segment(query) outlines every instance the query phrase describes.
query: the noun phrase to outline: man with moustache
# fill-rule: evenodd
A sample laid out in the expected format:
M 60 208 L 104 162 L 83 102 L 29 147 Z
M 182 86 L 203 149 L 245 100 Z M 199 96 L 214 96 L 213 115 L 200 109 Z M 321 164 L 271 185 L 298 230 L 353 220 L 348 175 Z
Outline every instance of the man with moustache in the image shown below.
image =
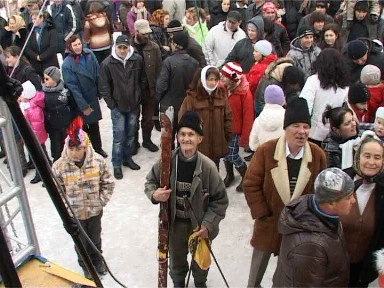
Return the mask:
M 247 172 L 244 178 L 243 187 L 247 203 L 250 208 L 252 217 L 255 221 L 251 244 L 254 248 L 251 263 L 248 287 L 260 287 L 265 272 L 272 253 L 278 255 L 282 236 L 278 233 L 278 221 L 282 210 L 291 200 L 299 198 L 303 194 L 312 193 L 315 178 L 326 166 L 326 160 L 325 153 L 315 144 L 308 142 L 308 137 L 311 123 L 310 116 L 306 100 L 302 98 L 296 98 L 289 102 L 285 113 L 284 124 L 285 135 L 265 143 L 258 148 L 249 164 Z
M 160 47 L 154 42 L 149 39 L 149 35 L 152 31 L 148 21 L 144 19 L 139 19 L 134 23 L 135 33 L 133 40 L 131 44 L 135 49 L 143 58 L 144 64 L 144 68 L 147 78 L 146 86 L 142 92 L 141 103 L 141 108 L 142 117 L 141 124 L 143 141 L 142 146 L 152 152 L 158 151 L 159 149 L 151 140 L 151 133 L 154 126 L 154 114 L 157 103 L 155 94 L 156 92 L 156 81 L 160 71 L 162 62 Z M 140 145 L 138 141 L 138 129 L 135 138 L 135 145 L 137 149 Z

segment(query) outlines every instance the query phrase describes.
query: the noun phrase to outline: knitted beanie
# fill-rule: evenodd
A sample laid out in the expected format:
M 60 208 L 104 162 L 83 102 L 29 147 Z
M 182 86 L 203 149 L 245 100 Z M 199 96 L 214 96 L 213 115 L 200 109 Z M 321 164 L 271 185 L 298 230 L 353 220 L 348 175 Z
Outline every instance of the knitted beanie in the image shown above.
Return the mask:
M 60 69 L 55 66 L 50 66 L 44 70 L 44 74 L 48 75 L 50 77 L 56 82 L 60 82 L 61 76 L 61 74 Z
M 302 38 L 308 35 L 314 35 L 313 29 L 310 26 L 304 25 L 303 26 L 302 25 L 298 31 L 298 34 L 297 34 L 299 38 Z
M 254 45 L 254 50 L 260 53 L 264 56 L 269 56 L 272 52 L 272 45 L 269 41 L 265 40 L 259 40 L 261 41 L 257 41 Z
M 284 93 L 281 87 L 277 85 L 270 85 L 268 86 L 267 86 L 264 93 L 265 103 L 272 104 L 277 104 L 281 106 L 283 106 L 285 103 L 285 98 Z
M 175 32 L 172 39 L 175 44 L 180 47 L 184 50 L 188 47 L 188 41 L 189 43 L 188 34 L 184 31 L 177 31 L 179 32 Z
M 379 107 L 376 112 L 375 117 L 376 118 L 380 118 L 384 119 L 384 107 Z
M 374 65 L 368 64 L 369 65 L 365 65 L 361 71 L 360 80 L 360 81 L 366 85 L 376 85 L 380 83 L 381 75 L 381 71 L 378 67 Z
M 368 48 L 366 44 L 363 41 L 359 40 L 353 40 L 349 42 L 347 50 L 348 51 L 348 55 L 352 60 L 356 60 L 361 58 L 368 52 Z
M 317 176 L 315 180 L 314 187 L 315 200 L 319 203 L 328 203 L 336 201 L 341 199 L 349 195 L 354 192 L 354 183 L 350 176 L 340 169 L 338 168 L 328 168 L 321 171 Z
M 369 101 L 371 96 L 370 92 L 368 88 L 365 84 L 359 82 L 353 84 L 349 87 L 348 98 L 348 102 L 352 104 L 361 103 L 365 103 Z
M 239 81 L 240 80 L 243 73 L 243 71 L 239 63 L 235 62 L 228 62 L 222 67 L 221 74 L 235 82 Z

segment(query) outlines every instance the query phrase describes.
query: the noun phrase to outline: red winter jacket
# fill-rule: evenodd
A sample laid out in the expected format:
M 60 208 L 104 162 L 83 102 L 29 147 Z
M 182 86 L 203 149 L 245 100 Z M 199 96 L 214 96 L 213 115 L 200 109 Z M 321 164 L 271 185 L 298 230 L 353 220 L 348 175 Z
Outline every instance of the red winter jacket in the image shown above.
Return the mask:
M 261 62 L 257 63 L 255 63 L 247 75 L 247 79 L 249 83 L 249 88 L 252 95 L 254 95 L 259 83 L 259 82 L 264 75 L 264 73 L 269 64 L 276 60 L 278 57 L 274 54 L 270 54 L 270 55 L 264 58 Z
M 368 88 L 371 94 L 371 97 L 369 102 L 368 103 L 368 117 L 367 122 L 374 123 L 375 119 L 375 115 L 376 111 L 379 107 L 384 106 L 384 83 L 380 83 L 380 84 L 373 86 L 369 85 Z
M 248 145 L 249 141 L 249 137 L 252 127 L 254 119 L 254 110 L 253 97 L 249 89 L 249 84 L 245 76 L 243 76 L 239 85 L 234 91 L 228 91 L 228 98 L 230 106 L 232 110 L 233 116 L 233 134 L 240 134 L 240 146 L 244 147 Z

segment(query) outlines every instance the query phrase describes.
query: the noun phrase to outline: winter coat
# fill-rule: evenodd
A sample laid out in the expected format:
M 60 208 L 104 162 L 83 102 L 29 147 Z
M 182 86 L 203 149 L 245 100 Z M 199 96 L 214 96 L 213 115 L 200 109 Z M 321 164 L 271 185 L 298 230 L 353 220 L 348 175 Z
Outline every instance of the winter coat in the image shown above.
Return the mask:
M 150 24 L 150 29 L 151 27 L 152 32 L 150 35 L 150 39 L 156 43 L 159 47 L 161 52 L 162 60 L 163 60 L 171 54 L 170 51 L 165 50 L 163 47 L 164 46 L 169 46 L 168 35 L 165 29 L 159 26 L 154 24 Z
M 233 113 L 233 133 L 239 135 L 240 135 L 240 139 L 239 146 L 243 147 L 247 146 L 249 142 L 249 137 L 254 119 L 254 115 L 253 98 L 251 93 L 250 93 L 248 81 L 246 79 L 244 75 L 241 80 L 240 84 L 236 87 L 234 91 L 228 91 L 228 99 L 231 109 Z
M 274 30 L 275 30 L 274 33 L 277 37 L 280 42 L 282 50 L 283 50 L 283 55 L 280 56 L 283 57 L 288 53 L 288 52 L 290 48 L 290 38 L 289 38 L 287 30 L 284 25 L 277 21 L 275 21 Z
M 291 57 L 294 61 L 294 66 L 296 66 L 302 69 L 304 73 L 306 78 L 307 78 L 312 75 L 313 75 L 314 71 L 313 68 L 313 64 L 320 53 L 321 49 L 314 43 L 313 44 L 310 48 L 305 50 L 301 48 L 300 43 L 300 38 L 297 37 L 291 41 L 290 48 L 290 49 L 287 54 L 287 57 Z
M 375 121 L 375 115 L 378 108 L 384 106 L 384 84 L 382 81 L 380 84 L 376 85 L 367 85 L 371 95 L 371 97 L 368 103 L 368 116 L 366 120 L 368 120 L 366 122 L 374 123 Z
M 195 23 L 196 24 L 192 26 L 188 24 L 187 24 L 185 19 L 184 17 L 183 24 L 184 29 L 189 35 L 189 36 L 196 40 L 199 44 L 201 46 L 203 46 L 205 42 L 205 38 L 206 38 L 208 34 L 208 30 L 207 23 L 204 21 L 203 23 L 202 20 L 199 24 L 199 22 Z
M 156 96 L 161 105 L 165 109 L 170 106 L 174 106 L 174 110 L 178 111 L 186 95 L 186 93 L 195 73 L 199 67 L 198 62 L 194 59 L 184 50 L 181 50 L 176 52 L 171 56 L 167 58 L 163 61 L 161 71 L 156 83 Z
M 349 58 L 348 53 L 348 43 L 344 45 L 341 51 L 344 56 L 346 57 L 348 65 L 349 65 L 350 69 L 351 83 L 357 83 L 360 79 L 361 71 L 365 65 L 371 64 L 376 66 L 381 69 L 382 80 L 384 77 L 384 59 L 383 46 L 376 42 L 366 38 L 358 38 L 361 40 L 368 46 L 368 57 L 366 63 L 363 65 L 359 65 L 355 63 Z
M 12 78 L 13 78 L 23 83 L 27 81 L 31 81 L 37 91 L 41 91 L 42 89 L 41 79 L 34 69 L 31 65 L 21 60 L 20 61 L 19 65 L 15 68 Z
M 169 12 L 170 18 L 170 20 L 179 20 L 181 23 L 183 19 L 184 18 L 186 9 L 186 5 L 185 1 L 173 0 L 163 0 L 162 6 L 163 4 L 163 9 Z
M 252 151 L 256 151 L 259 146 L 268 141 L 274 139 L 278 138 L 284 134 L 283 124 L 284 124 L 285 109 L 281 106 L 277 104 L 272 104 L 266 103 L 263 110 L 258 117 L 254 120 L 252 128 L 249 139 L 249 146 Z
M 52 23 L 46 21 L 41 31 L 41 41 L 37 41 L 36 28 L 33 30 L 25 48 L 25 53 L 31 65 L 36 71 L 40 75 L 42 76 L 45 69 L 51 66 L 60 67 L 57 58 L 57 32 Z M 36 60 L 38 55 L 40 57 L 40 61 Z
M 238 62 L 241 66 L 243 70 L 243 73 L 248 73 L 254 64 L 255 60 L 253 54 L 254 48 L 254 44 L 248 37 L 238 41 L 225 59 L 224 64 L 230 62 Z M 264 25 L 262 17 L 258 16 L 251 19 L 248 23 L 252 23 L 257 26 L 257 31 L 259 39 L 258 40 L 264 39 Z
M 239 28 L 236 32 L 229 31 L 226 27 L 226 21 L 224 21 L 211 28 L 206 38 L 205 45 L 203 45 L 202 49 L 208 64 L 213 66 L 220 67 L 225 61 L 228 55 L 232 50 L 236 43 L 240 40 L 246 38 L 246 34 L 243 30 Z
M 332 131 L 331 130 L 322 143 L 322 148 L 323 148 L 327 155 L 327 159 L 328 167 L 333 167 L 340 168 L 341 170 L 342 158 L 342 151 L 340 147 L 340 145 L 350 140 L 342 137 L 336 133 Z
M 245 12 L 245 16 L 243 20 L 246 23 L 251 19 L 257 16 L 262 16 L 262 13 L 263 5 L 257 7 L 255 3 L 251 3 L 246 9 Z
M 187 54 L 188 54 L 192 57 L 197 61 L 198 61 L 200 67 L 202 68 L 208 65 L 204 55 L 202 47 L 198 44 L 196 40 L 189 36 L 188 41 L 188 46 L 186 50 Z
M 269 141 L 261 145 L 256 151 L 248 167 L 243 184 L 243 188 L 247 203 L 250 208 L 252 217 L 255 221 L 251 243 L 255 249 L 267 252 L 278 254 L 280 249 L 281 236 L 278 232 L 278 221 L 282 210 L 290 201 L 297 198 L 303 194 L 312 193 L 315 179 L 319 172 L 326 168 L 326 158 L 324 152 L 315 144 L 307 142 L 304 147 L 304 155 L 302 159 L 297 183 L 292 196 L 290 194 L 289 179 L 287 166 L 286 149 L 286 139 L 284 135 L 279 138 Z
M 91 145 L 88 145 L 84 162 L 80 169 L 68 156 L 68 148 L 65 144 L 61 158 L 54 162 L 52 166 L 52 170 L 59 184 L 69 200 L 69 204 L 73 210 L 76 217 L 80 220 L 85 220 L 98 215 L 102 212 L 104 206 L 109 202 L 114 190 L 115 184 L 105 159 L 94 151 Z
M 76 19 L 71 5 L 66 5 L 65 1 L 62 2 L 64 3 L 60 5 L 52 4 L 47 7 L 47 11 L 52 17 L 57 33 L 57 52 L 64 54 L 66 45 L 66 41 L 73 35 L 77 29 L 76 24 Z
M 228 153 L 228 144 L 232 138 L 233 129 L 232 124 L 233 118 L 232 111 L 229 104 L 225 89 L 221 87 L 217 87 L 210 96 L 201 85 L 194 91 L 188 89 L 187 94 L 179 111 L 178 115 L 179 121 L 186 111 L 191 110 L 196 111 L 199 115 L 204 125 L 204 136 L 202 141 L 198 147 L 199 151 L 212 160 L 222 158 Z
M 382 173 L 374 178 L 374 182 L 376 185 L 370 197 L 374 197 L 374 234 L 371 243 L 367 243 L 369 246 L 368 252 L 360 263 L 362 263 L 362 268 L 359 274 L 359 280 L 363 283 L 373 282 L 378 276 L 374 261 L 375 257 L 374 252 L 384 248 L 384 211 L 382 208 L 384 204 L 384 178 Z M 347 247 L 352 247 L 353 245 L 352 241 L 353 237 L 356 233 L 356 229 L 358 229 L 355 224 L 358 220 L 350 214 L 349 215 L 340 217 L 343 225 Z M 352 169 L 346 170 L 346 171 L 353 180 L 357 173 Z M 354 206 L 358 206 L 357 202 Z M 358 179 L 354 182 L 357 183 Z M 350 253 L 352 261 L 352 256 Z M 364 225 L 363 221 L 362 225 Z
M 320 81 L 317 74 L 309 76 L 301 92 L 300 97 L 306 99 L 308 106 L 309 112 L 311 116 L 311 127 L 309 135 L 309 138 L 313 139 L 317 141 L 323 141 L 329 132 L 330 131 L 329 124 L 324 125 L 322 121 L 322 116 L 325 110 L 327 105 L 329 105 L 333 108 L 339 107 L 343 106 L 344 102 L 347 102 L 348 96 L 349 87 L 343 88 L 338 87 L 335 92 L 334 88 L 324 89 L 320 86 Z
M 279 231 L 282 235 L 282 242 L 276 270 L 273 279 L 273 287 L 347 287 L 349 279 L 349 259 L 342 227 L 341 223 L 337 220 L 332 221 L 319 213 L 315 210 L 313 202 L 313 195 L 305 195 L 293 201 L 283 209 L 279 223 Z
M 20 35 L 15 35 L 14 41 L 13 38 L 13 34 L 15 34 L 11 31 L 7 31 L 5 28 L 1 38 L 1 47 L 4 49 L 8 48 L 10 46 L 15 45 L 19 47 L 21 49 L 24 45 L 28 35 L 28 31 L 26 28 L 22 28 L 18 30 L 18 34 Z
M 28 101 L 30 107 L 24 110 L 23 109 L 23 114 L 29 123 L 38 140 L 40 144 L 44 144 L 48 137 L 44 124 L 44 115 L 43 110 L 45 106 L 45 102 L 44 97 L 45 97 L 44 92 L 38 91 L 35 96 Z
M 161 69 L 162 60 L 161 57 L 161 52 L 159 47 L 156 43 L 152 41 L 148 41 L 143 48 L 143 63 L 147 84 L 144 89 L 149 89 L 149 93 L 150 97 L 154 98 L 156 93 L 156 82 Z M 135 48 L 137 44 L 133 40 L 132 46 Z
M 257 88 L 261 79 L 263 76 L 268 66 L 278 58 L 276 54 L 269 54 L 271 55 L 267 56 L 259 62 L 255 63 L 252 67 L 247 75 L 247 79 L 249 83 L 250 89 L 251 94 L 254 95 Z
M 66 129 L 69 125 L 75 115 L 75 109 L 72 96 L 67 88 L 65 88 L 62 80 L 61 79 L 56 87 L 49 87 L 43 86 L 43 90 L 45 94 L 45 101 L 44 116 L 45 126 L 47 130 L 56 129 Z
M 216 25 L 221 22 L 226 21 L 228 12 L 232 10 L 231 9 L 227 12 L 224 12 L 222 9 L 221 4 L 220 2 L 217 6 L 213 7 L 211 12 L 210 15 L 210 20 L 208 24 L 208 28 L 210 29 Z
M 190 190 L 190 201 L 198 224 L 192 216 L 192 227 L 203 225 L 208 229 L 210 239 L 214 239 L 219 234 L 219 223 L 225 217 L 225 213 L 228 206 L 228 200 L 225 186 L 221 178 L 213 161 L 201 153 L 197 151 L 197 161 Z M 147 196 L 154 204 L 158 204 L 153 198 L 153 194 L 160 185 L 160 159 L 152 168 L 146 176 L 145 190 L 144 191 Z M 170 189 L 172 190 L 169 202 L 170 206 L 170 235 L 173 234 L 175 216 L 176 212 L 176 192 L 177 170 L 172 168 L 170 180 L 171 185 Z M 177 160 L 180 149 L 178 148 L 172 152 L 172 158 L 171 167 L 176 167 Z M 203 207 L 203 198 L 207 192 L 209 200 L 207 207 Z
M 275 61 L 268 65 L 268 66 L 256 89 L 254 96 L 256 117 L 260 114 L 265 104 L 264 96 L 264 92 L 267 86 L 274 84 L 281 86 L 282 79 L 284 71 L 286 67 L 293 66 L 294 61 L 288 57 L 282 57 L 284 58 L 279 58 Z
M 77 109 L 82 112 L 91 107 L 94 111 L 88 116 L 82 115 L 86 124 L 90 124 L 95 123 L 102 118 L 98 96 L 99 96 L 98 88 L 99 66 L 98 62 L 94 54 L 90 50 L 85 48 L 83 51 L 81 58 L 80 63 L 76 63 L 75 59 L 73 54 L 69 54 L 64 60 L 62 67 L 62 72 L 65 85 L 67 86 L 73 96 L 77 106 Z M 82 61 L 85 63 L 83 67 Z
M 115 50 L 115 46 L 112 47 L 112 55 L 108 56 L 101 64 L 99 82 L 99 93 L 104 99 L 107 104 L 108 108 L 112 110 L 116 108 L 123 112 L 128 112 L 138 107 L 140 103 L 143 90 L 147 84 L 145 75 L 143 58 L 131 47 L 129 54 L 125 60 L 120 59 L 116 54 Z
M 303 0 L 284 0 L 285 8 L 286 12 L 285 17 L 285 23 L 289 37 L 290 39 L 294 39 L 297 36 L 296 33 L 298 25 L 302 17 L 305 16 L 306 8 L 302 9 L 301 5 L 305 1 Z
M 100 50 L 109 49 L 112 44 L 112 39 L 111 26 L 105 12 L 101 12 L 103 13 L 98 13 L 88 14 L 85 19 L 83 39 L 88 44 L 88 48 L 95 50 Z

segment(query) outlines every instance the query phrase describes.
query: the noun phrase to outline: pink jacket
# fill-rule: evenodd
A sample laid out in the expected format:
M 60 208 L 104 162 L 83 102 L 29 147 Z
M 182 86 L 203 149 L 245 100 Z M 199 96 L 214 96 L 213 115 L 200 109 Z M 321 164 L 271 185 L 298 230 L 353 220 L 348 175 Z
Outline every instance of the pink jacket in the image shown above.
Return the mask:
M 30 123 L 31 127 L 35 134 L 40 144 L 44 144 L 48 137 L 48 135 L 45 129 L 44 120 L 44 115 L 43 110 L 45 106 L 45 94 L 41 91 L 37 91 L 36 96 L 29 100 L 30 107 L 24 110 L 24 115 L 28 122 Z

